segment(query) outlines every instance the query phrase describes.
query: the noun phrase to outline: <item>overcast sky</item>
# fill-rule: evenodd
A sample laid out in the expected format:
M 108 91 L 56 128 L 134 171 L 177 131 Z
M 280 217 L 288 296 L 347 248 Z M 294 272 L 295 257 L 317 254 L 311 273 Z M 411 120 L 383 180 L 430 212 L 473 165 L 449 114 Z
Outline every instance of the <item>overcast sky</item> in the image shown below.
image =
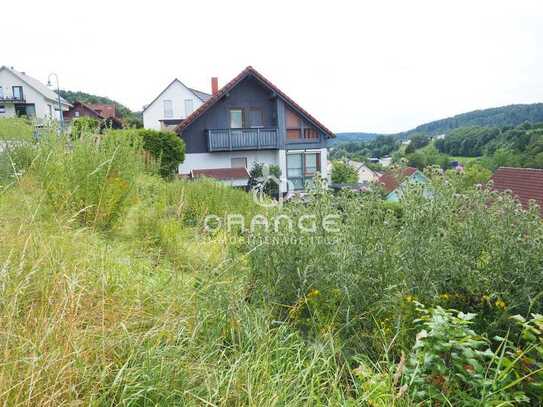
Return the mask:
M 543 1 L 531 1 L 435 1 L 345 1 L 253 0 L 131 1 L 95 0 L 89 3 L 70 1 L 2 1 L 2 38 L 0 48 L 0 65 L 12 66 L 46 82 L 49 72 L 58 72 L 61 88 L 108 96 L 137 111 L 147 104 L 176 76 L 188 86 L 210 92 L 210 76 L 218 76 L 221 86 L 249 64 L 253 66 L 334 131 L 396 132 L 409 129 L 425 122 L 476 109 L 519 103 L 543 102 Z

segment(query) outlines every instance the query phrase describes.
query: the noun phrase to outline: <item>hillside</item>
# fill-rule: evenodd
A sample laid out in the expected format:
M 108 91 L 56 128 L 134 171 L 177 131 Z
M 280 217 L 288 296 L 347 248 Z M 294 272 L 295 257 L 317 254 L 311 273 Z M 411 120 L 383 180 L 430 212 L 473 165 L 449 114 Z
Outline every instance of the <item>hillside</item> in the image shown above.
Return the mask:
M 536 123 L 543 122 L 543 103 L 538 103 L 534 104 L 519 104 L 473 111 L 447 118 L 423 124 L 411 130 L 397 134 L 402 138 L 410 138 L 410 136 L 416 134 L 436 135 L 446 133 L 455 128 L 476 126 L 485 127 L 502 127 L 509 126 L 514 127 L 526 122 L 531 123 Z
M 60 94 L 63 98 L 72 103 L 77 100 L 84 103 L 97 104 L 112 104 L 116 105 L 117 111 L 120 117 L 126 121 L 129 125 L 133 125 L 135 127 L 142 127 L 142 116 L 141 112 L 132 112 L 129 108 L 114 100 L 107 97 L 94 95 L 80 91 L 60 90 Z
M 352 132 L 345 132 L 341 133 L 336 133 L 336 138 L 331 140 L 331 144 L 335 144 L 353 142 L 364 142 L 373 141 L 380 134 L 376 133 Z
M 536 103 L 532 104 L 517 104 L 493 108 L 471 111 L 446 118 L 422 124 L 413 129 L 389 135 L 403 140 L 410 138 L 416 134 L 430 135 L 431 136 L 447 133 L 452 130 L 462 127 L 470 127 L 474 126 L 485 127 L 515 127 L 527 122 L 533 124 L 543 122 L 543 103 Z M 345 132 L 336 134 L 336 139 L 330 143 L 335 144 L 353 142 L 366 142 L 375 140 L 376 137 L 384 134 L 363 132 Z

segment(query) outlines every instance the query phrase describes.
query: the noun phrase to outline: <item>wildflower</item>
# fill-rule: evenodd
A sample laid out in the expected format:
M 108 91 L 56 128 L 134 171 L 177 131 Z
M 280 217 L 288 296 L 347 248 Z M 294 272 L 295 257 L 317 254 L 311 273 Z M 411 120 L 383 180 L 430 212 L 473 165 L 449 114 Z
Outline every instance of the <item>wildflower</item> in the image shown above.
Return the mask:
M 502 310 L 504 310 L 506 308 L 506 304 L 503 300 L 499 299 L 495 302 L 496 307 Z
M 415 297 L 410 295 L 406 296 L 404 299 L 405 301 L 410 303 L 415 301 Z
M 443 294 L 442 295 L 441 293 L 440 298 L 446 301 L 449 300 L 450 297 L 449 294 L 445 293 Z

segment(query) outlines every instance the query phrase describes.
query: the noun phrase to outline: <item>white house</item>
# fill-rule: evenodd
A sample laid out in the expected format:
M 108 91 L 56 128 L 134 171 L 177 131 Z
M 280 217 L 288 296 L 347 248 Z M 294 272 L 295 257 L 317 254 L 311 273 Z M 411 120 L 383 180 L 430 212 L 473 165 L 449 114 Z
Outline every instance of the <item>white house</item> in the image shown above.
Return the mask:
M 24 116 L 37 119 L 38 121 L 55 120 L 59 120 L 61 112 L 59 111 L 58 96 L 54 91 L 48 88 L 45 84 L 23 72 L 18 71 L 11 67 L 2 66 L 0 69 L 0 118 Z M 61 98 L 61 107 L 62 111 L 67 111 L 71 106 L 67 101 Z
M 143 112 L 144 128 L 157 130 L 168 129 L 172 130 L 195 110 L 211 97 L 209 94 L 187 87 L 178 79 L 174 79 L 153 101 L 144 107 Z

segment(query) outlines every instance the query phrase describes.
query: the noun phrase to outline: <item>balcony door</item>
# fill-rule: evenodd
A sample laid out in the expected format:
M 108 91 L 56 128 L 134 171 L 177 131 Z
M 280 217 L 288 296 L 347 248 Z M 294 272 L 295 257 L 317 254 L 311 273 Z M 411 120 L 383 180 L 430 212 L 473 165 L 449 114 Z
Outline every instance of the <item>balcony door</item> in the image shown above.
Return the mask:
M 12 87 L 13 97 L 14 99 L 23 100 L 23 90 L 22 86 L 14 86 Z

